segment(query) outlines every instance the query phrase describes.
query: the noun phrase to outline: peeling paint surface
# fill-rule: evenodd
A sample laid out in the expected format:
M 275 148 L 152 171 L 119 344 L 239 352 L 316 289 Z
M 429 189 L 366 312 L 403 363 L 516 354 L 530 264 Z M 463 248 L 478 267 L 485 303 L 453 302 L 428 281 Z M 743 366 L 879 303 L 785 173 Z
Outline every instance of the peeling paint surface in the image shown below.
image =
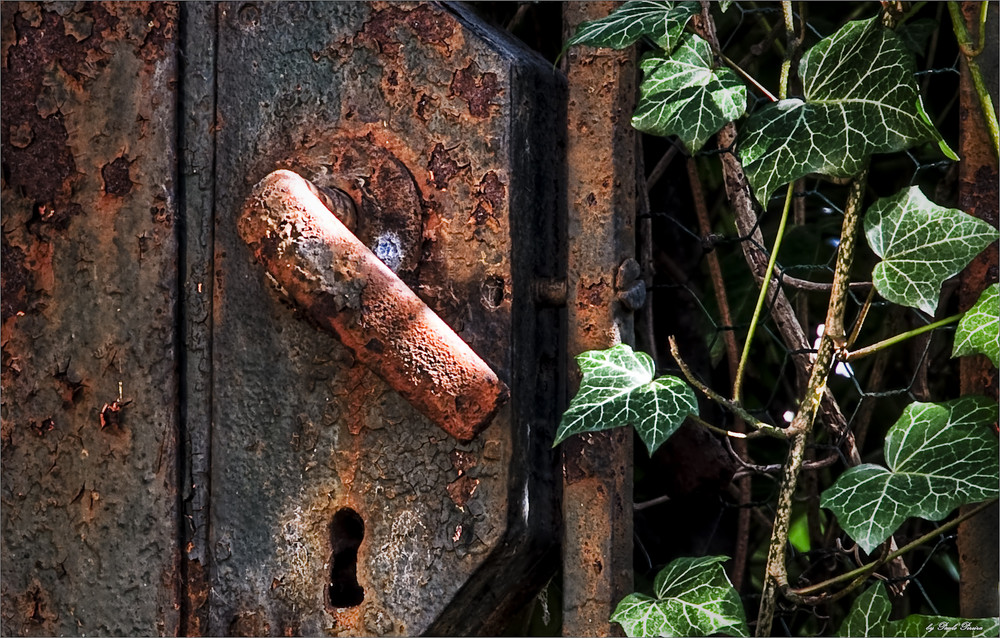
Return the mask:
M 5 635 L 174 634 L 179 627 L 176 457 L 177 404 L 175 336 L 177 285 L 175 222 L 176 46 L 177 6 L 173 4 L 67 3 L 2 3 L 2 16 L 2 275 L 2 494 L 2 622 Z

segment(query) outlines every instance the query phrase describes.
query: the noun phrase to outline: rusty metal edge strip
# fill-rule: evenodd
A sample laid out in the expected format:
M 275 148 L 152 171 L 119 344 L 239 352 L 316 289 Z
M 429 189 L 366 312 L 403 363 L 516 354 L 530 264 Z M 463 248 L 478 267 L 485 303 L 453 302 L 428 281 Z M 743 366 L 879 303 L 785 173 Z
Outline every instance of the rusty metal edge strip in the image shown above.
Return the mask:
M 569 85 L 567 120 L 567 213 L 568 256 L 567 271 L 568 357 L 572 357 L 584 351 L 612 347 L 616 341 L 634 342 L 633 318 L 614 297 L 615 272 L 624 260 L 634 256 L 635 172 L 634 157 L 635 142 L 629 114 L 634 110 L 637 72 L 635 48 L 615 52 L 582 46 L 571 48 L 564 57 Z M 632 464 L 633 432 L 622 428 L 602 432 L 576 435 L 563 443 L 563 634 L 581 636 L 615 635 L 621 629 L 609 621 L 616 604 L 632 590 Z M 591 1 L 564 5 L 564 37 L 574 32 L 581 22 L 606 16 L 619 3 Z M 576 362 L 569 362 L 572 391 L 580 380 Z
M 178 272 L 182 293 L 179 297 L 177 344 L 179 384 L 178 481 L 179 602 L 180 606 L 179 635 L 200 635 L 207 630 L 207 596 L 210 580 L 209 528 L 213 368 L 212 346 L 213 334 L 215 190 L 216 165 L 215 128 L 218 71 L 217 67 L 218 27 L 217 5 L 209 2 L 181 3 L 178 40 L 179 70 L 177 121 L 178 149 Z
M 561 486 L 558 451 L 551 447 L 558 418 L 566 403 L 560 399 L 565 393 L 565 320 L 562 307 L 546 307 L 535 300 L 533 282 L 546 277 L 554 280 L 566 271 L 565 230 L 561 212 L 565 206 L 565 129 L 566 77 L 560 70 L 507 32 L 485 28 L 474 13 L 462 3 L 446 2 L 442 6 L 472 31 L 498 47 L 523 54 L 520 65 L 512 65 L 511 78 L 518 74 L 534 78 L 514 87 L 535 87 L 510 94 L 510 109 L 531 99 L 528 117 L 515 118 L 508 146 L 512 161 L 523 165 L 511 175 L 510 225 L 512 234 L 511 276 L 513 296 L 511 346 L 513 352 L 535 352 L 536 344 L 552 336 L 558 341 L 556 359 L 551 370 L 542 367 L 537 359 L 531 372 L 514 364 L 510 381 L 514 434 L 508 495 L 507 531 L 498 546 L 423 634 L 429 636 L 474 635 L 498 635 L 507 630 L 512 618 L 549 583 L 559 566 L 560 523 L 559 516 Z M 560 143 L 546 150 L 553 164 L 553 194 L 541 191 L 529 158 L 522 151 L 525 140 L 532 140 L 532 148 L 539 149 L 537 130 L 552 131 Z M 528 223 L 545 224 L 537 215 L 550 212 L 555 251 L 532 256 L 539 238 Z M 494 583 L 507 581 L 519 578 L 519 590 L 498 592 Z M 556 388 L 556 396 L 547 396 L 544 402 L 531 400 L 540 387 Z M 536 210 L 538 201 L 551 195 L 555 210 Z M 483 617 L 468 617 L 470 605 L 491 610 Z M 521 207 L 515 208 L 515 193 L 520 195 Z

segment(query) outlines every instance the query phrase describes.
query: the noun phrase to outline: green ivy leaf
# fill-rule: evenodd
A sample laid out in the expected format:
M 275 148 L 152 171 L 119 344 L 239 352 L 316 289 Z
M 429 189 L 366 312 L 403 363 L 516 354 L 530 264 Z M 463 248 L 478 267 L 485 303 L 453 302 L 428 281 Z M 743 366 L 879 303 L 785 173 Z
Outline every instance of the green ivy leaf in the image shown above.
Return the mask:
M 891 603 L 881 583 L 877 583 L 870 587 L 855 600 L 848 615 L 845 619 L 838 632 L 837 636 L 852 637 L 885 636 L 884 629 L 886 624 L 889 620 L 891 609 Z
M 660 47 L 667 51 L 672 50 L 677 44 L 689 19 L 700 11 L 699 3 L 649 0 L 633 0 L 625 3 L 605 17 L 580 24 L 576 32 L 566 43 L 566 47 L 579 44 L 617 49 L 621 49 L 631 45 L 644 35 L 650 36 Z
M 1000 235 L 993 226 L 959 210 L 941 207 L 928 200 L 917 186 L 913 186 L 892 196 L 880 199 L 868 209 L 864 222 L 866 236 L 872 250 L 884 260 L 875 266 L 872 276 L 876 290 L 889 301 L 922 310 L 932 316 L 938 304 L 941 287 L 944 281 L 958 273 L 980 252 Z
M 678 429 L 689 414 L 697 414 L 697 401 L 693 390 L 679 378 L 667 376 L 654 379 L 654 363 L 650 356 L 642 352 L 635 352 L 627 345 L 621 344 L 608 349 L 584 352 L 576 357 L 583 375 L 580 388 L 562 418 L 556 434 L 554 446 L 574 434 L 604 430 L 632 424 L 651 454 Z
M 882 544 L 908 517 L 916 516 L 935 521 L 942 519 L 958 506 L 980 501 L 1000 495 L 998 484 L 1000 446 L 991 426 L 997 421 L 998 407 L 996 402 L 981 396 L 968 396 L 940 404 L 915 402 L 907 406 L 899 420 L 890 428 L 884 447 L 887 468 L 872 464 L 864 464 L 847 470 L 821 496 L 821 505 L 834 513 L 843 528 L 867 553 Z
M 740 155 L 749 181 L 759 201 L 764 205 L 777 187 L 811 173 L 848 177 L 858 173 L 872 154 L 898 151 L 928 140 L 936 140 L 947 156 L 956 159 L 924 112 L 914 78 L 915 66 L 914 58 L 895 33 L 882 27 L 877 18 L 848 23 L 833 35 L 820 41 L 801 58 L 800 71 L 805 99 L 786 99 L 758 110 L 746 121 L 740 143 Z
M 838 632 L 838 636 L 861 637 L 904 636 L 909 637 L 942 636 L 997 636 L 1000 631 L 1000 618 L 989 618 L 967 619 L 941 616 L 911 615 L 901 620 L 893 621 L 889 620 L 891 606 L 889 598 L 882 583 L 876 583 L 855 600 L 850 612 Z
M 1000 367 L 1000 284 L 994 284 L 983 291 L 975 305 L 967 311 L 958 324 L 952 356 L 956 357 L 974 354 L 984 354 L 990 358 L 994 366 Z
M 744 612 L 739 596 L 728 579 L 721 564 L 728 559 L 724 556 L 686 557 L 676 559 L 659 572 L 654 583 L 655 597 L 639 594 L 630 594 L 618 604 L 611 620 L 620 624 L 628 636 L 707 636 L 715 634 L 749 635 Z
M 710 46 L 704 39 L 694 34 L 688 34 L 669 58 L 658 54 L 645 57 L 640 65 L 645 76 L 640 89 L 640 99 L 632 119 L 633 126 L 640 131 L 666 137 L 675 134 L 682 140 L 690 153 L 698 151 L 708 139 L 727 123 L 741 117 L 746 110 L 747 96 L 746 87 L 737 75 L 727 68 L 715 69 Z

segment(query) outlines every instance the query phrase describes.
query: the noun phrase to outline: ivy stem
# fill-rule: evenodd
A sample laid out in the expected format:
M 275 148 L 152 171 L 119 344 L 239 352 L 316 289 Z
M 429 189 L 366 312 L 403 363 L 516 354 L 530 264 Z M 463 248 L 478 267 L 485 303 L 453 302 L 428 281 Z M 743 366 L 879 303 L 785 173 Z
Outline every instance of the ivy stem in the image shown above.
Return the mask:
M 790 182 L 788 186 L 778 230 L 765 272 L 766 276 L 762 278 L 761 287 L 738 367 L 733 390 L 733 401 L 739 403 L 741 400 L 743 380 L 753 338 L 768 292 L 772 278 L 770 274 L 774 272 L 777 256 L 784 234 L 793 195 L 794 182 Z
M 851 348 L 858 337 L 869 312 L 875 295 L 875 289 L 873 285 L 869 290 L 862 308 L 856 320 L 851 332 L 848 336 L 845 345 L 846 348 Z
M 965 313 L 960 313 L 949 317 L 894 336 L 872 345 L 850 352 L 842 358 L 846 361 L 854 361 L 865 357 L 875 353 L 883 349 L 924 333 L 953 323 L 961 319 Z
M 718 54 L 723 61 L 769 99 L 772 102 L 777 102 L 778 98 L 771 93 L 752 76 L 740 67 L 737 63 L 726 56 L 726 55 L 718 51 Z
M 806 389 L 796 414 L 786 432 L 791 443 L 782 473 L 775 516 L 768 553 L 763 589 L 756 631 L 757 637 L 770 635 L 779 592 L 788 590 L 788 579 L 785 550 L 788 540 L 795 489 L 803 463 L 806 444 L 826 389 L 826 384 L 836 351 L 845 341 L 843 316 L 845 312 L 850 273 L 861 216 L 861 209 L 868 171 L 866 166 L 852 181 L 845 211 L 826 321 L 827 329 L 822 336 Z
M 695 415 L 691 414 L 689 416 L 694 422 L 711 431 L 721 435 L 739 439 L 744 439 L 748 438 L 747 433 L 736 432 L 715 426 Z
M 898 549 L 873 562 L 827 580 L 800 589 L 790 590 L 792 594 L 803 596 L 818 592 L 838 583 L 854 579 L 860 576 L 867 576 L 886 563 L 932 540 L 938 535 L 948 532 L 975 515 L 997 503 L 998 499 L 993 499 L 983 503 Z
M 985 41 L 985 23 L 988 7 L 988 2 L 983 2 L 980 15 L 979 36 L 979 44 L 974 49 L 958 2 L 949 0 L 948 7 L 955 35 L 968 67 L 990 135 L 995 153 L 1000 157 L 1000 125 L 988 90 L 985 85 L 980 67 L 976 58 L 983 48 Z
M 838 257 L 825 326 L 825 334 L 831 337 L 838 349 L 846 345 L 847 337 L 844 320 L 846 309 L 847 293 L 850 285 L 849 272 L 852 262 L 858 235 L 857 228 L 861 218 L 861 206 L 867 182 L 868 171 L 867 164 L 852 181 L 848 195 L 838 253 Z
M 782 63 L 779 82 L 779 95 L 780 99 L 786 99 L 788 94 L 788 85 L 791 66 L 791 59 L 794 52 L 794 39 L 795 37 L 792 4 L 791 0 L 782 0 L 781 4 L 785 28 L 789 45 Z
M 748 424 L 759 432 L 745 434 L 745 438 L 754 438 L 759 435 L 765 435 L 777 438 L 785 438 L 785 430 L 760 421 L 738 404 L 725 398 L 714 391 L 696 377 L 681 357 L 679 351 L 675 337 L 671 335 L 668 339 L 670 351 L 687 381 L 711 400 L 730 410 Z M 729 432 L 709 425 L 709 429 L 717 430 L 725 435 Z M 698 419 L 701 424 L 708 424 Z

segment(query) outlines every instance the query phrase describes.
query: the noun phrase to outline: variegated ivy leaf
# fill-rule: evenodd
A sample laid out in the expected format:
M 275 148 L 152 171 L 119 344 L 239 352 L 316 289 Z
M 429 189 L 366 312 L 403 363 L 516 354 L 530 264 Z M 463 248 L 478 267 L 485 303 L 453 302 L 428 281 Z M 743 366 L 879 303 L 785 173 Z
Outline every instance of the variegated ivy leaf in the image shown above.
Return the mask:
M 821 505 L 834 513 L 843 529 L 867 552 L 871 552 L 890 536 L 908 517 L 917 516 L 930 520 L 941 520 L 958 506 L 999 496 L 998 479 L 1000 472 L 998 441 L 991 427 L 997 420 L 998 407 L 996 402 L 981 396 L 968 396 L 940 404 L 915 402 L 907 406 L 899 420 L 890 428 L 884 447 L 887 468 L 872 464 L 864 464 L 847 470 L 821 496 Z
M 608 349 L 584 352 L 576 357 L 583 375 L 580 388 L 563 415 L 557 431 L 554 445 L 577 433 L 599 431 L 632 424 L 651 454 L 678 429 L 688 415 L 697 412 L 697 401 L 692 389 L 676 377 L 664 376 L 654 380 L 654 364 L 650 356 L 642 352 L 635 352 L 627 345 L 621 344 Z
M 566 43 L 566 47 L 579 44 L 617 49 L 621 49 L 631 45 L 644 35 L 651 37 L 660 47 L 669 52 L 676 46 L 689 19 L 699 12 L 699 3 L 651 0 L 632 0 L 623 4 L 604 18 L 585 22 L 579 25 L 576 32 Z
M 838 632 L 838 636 L 862 637 L 905 636 L 909 637 L 946 636 L 954 637 L 961 636 L 997 636 L 1000 631 L 1000 618 L 987 618 L 969 619 L 939 616 L 911 615 L 901 620 L 889 621 L 891 603 L 882 583 L 875 583 L 856 599 L 847 617 Z
M 962 356 L 980 353 L 989 357 L 995 366 L 1000 366 L 1000 284 L 993 284 L 984 291 L 975 305 L 967 311 L 959 322 L 956 332 L 952 357 Z
M 660 136 L 678 135 L 691 153 L 698 151 L 708 139 L 727 123 L 741 117 L 746 110 L 747 94 L 745 85 L 735 73 L 727 68 L 715 68 L 709 43 L 695 34 L 687 34 L 674 52 L 667 57 L 657 54 L 646 56 L 641 63 L 644 76 L 640 92 L 641 96 L 632 120 L 633 126 L 638 130 Z
M 717 634 L 745 636 L 749 634 L 740 598 L 727 577 L 721 564 L 728 559 L 724 555 L 697 558 L 689 557 L 675 559 L 657 574 L 654 584 L 655 597 L 639 594 L 630 594 L 618 604 L 611 620 L 620 624 L 628 636 L 707 636 Z
M 742 128 L 740 155 L 749 181 L 759 201 L 764 205 L 776 188 L 811 173 L 848 177 L 857 173 L 872 154 L 898 151 L 928 140 L 937 140 L 945 154 L 957 160 L 923 110 L 914 76 L 915 64 L 912 54 L 892 31 L 884 28 L 877 18 L 848 23 L 833 35 L 820 41 L 801 58 L 800 71 L 805 99 L 785 99 L 756 111 Z
M 889 635 L 884 633 L 885 625 L 889 620 L 891 609 L 891 603 L 883 588 L 882 583 L 877 583 L 869 588 L 856 599 L 839 630 L 837 635 L 850 638 Z
M 926 198 L 917 186 L 913 186 L 892 196 L 880 199 L 868 209 L 864 221 L 865 232 L 871 249 L 884 260 L 875 266 L 872 276 L 876 290 L 889 301 L 922 310 L 932 316 L 937 306 L 943 282 L 961 271 L 973 258 L 1000 235 L 993 226 L 961 211 L 938 206 Z

